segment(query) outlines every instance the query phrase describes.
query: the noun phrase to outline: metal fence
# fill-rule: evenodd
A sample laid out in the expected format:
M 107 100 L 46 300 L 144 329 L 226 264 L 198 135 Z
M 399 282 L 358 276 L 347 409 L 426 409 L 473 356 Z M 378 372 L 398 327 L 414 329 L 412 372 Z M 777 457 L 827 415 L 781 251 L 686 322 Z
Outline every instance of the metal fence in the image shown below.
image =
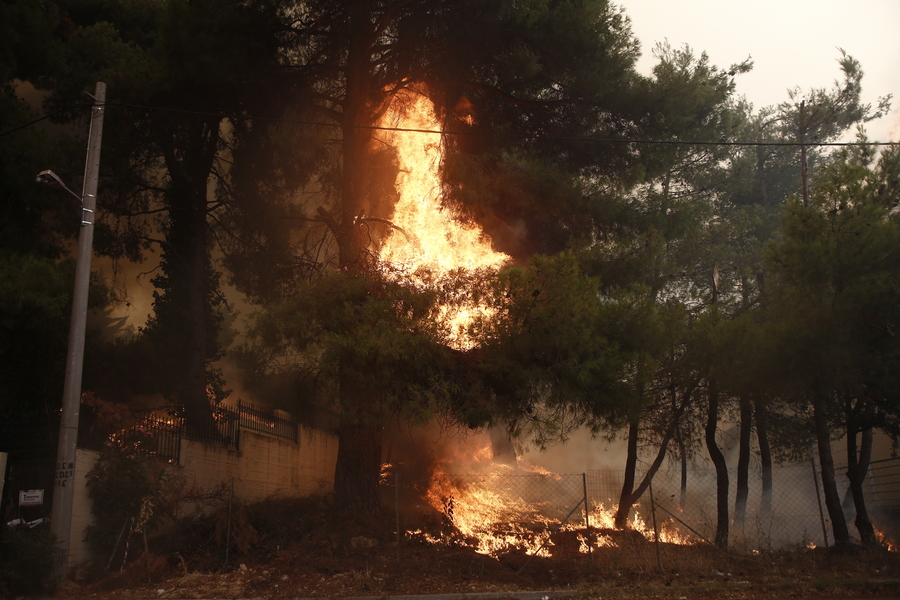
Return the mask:
M 239 447 L 240 425 L 240 416 L 238 411 L 225 406 L 211 407 L 211 416 L 209 420 L 191 422 L 182 417 L 178 419 L 183 437 L 212 445 L 219 445 L 236 451 Z
M 181 439 L 183 434 L 183 423 L 181 419 L 166 418 L 153 415 L 147 415 L 136 425 L 117 433 L 115 437 L 123 444 L 136 449 L 145 454 L 154 456 L 166 462 L 177 464 L 180 458 Z
M 730 545 L 747 550 L 790 547 L 827 545 L 834 541 L 830 521 L 824 507 L 820 473 L 810 463 L 774 466 L 770 510 L 763 506 L 761 478 L 757 472 L 750 477 L 746 510 L 743 520 L 735 521 L 736 472 L 729 472 Z M 716 499 L 716 473 L 710 470 L 695 470 L 689 473 L 685 495 L 681 490 L 679 473 L 677 479 L 671 471 L 654 478 L 654 502 L 676 529 L 684 529 L 705 540 L 714 540 L 717 520 Z
M 623 471 L 591 471 L 581 474 L 530 473 L 515 469 L 498 469 L 490 472 L 445 474 L 432 484 L 426 495 L 448 523 L 452 523 L 471 539 L 495 538 L 498 545 L 517 545 L 521 548 L 535 548 L 538 540 L 545 540 L 562 526 L 583 527 L 587 522 L 594 531 L 611 530 L 623 483 Z M 745 516 L 742 520 L 735 519 L 736 472 L 729 473 L 730 546 L 744 551 L 830 545 L 834 540 L 821 486 L 821 474 L 812 463 L 775 465 L 769 506 L 765 505 L 759 472 L 751 472 Z M 629 525 L 652 540 L 659 530 L 660 540 L 684 543 L 708 543 L 716 537 L 716 472 L 694 468 L 687 473 L 687 484 L 682 490 L 680 470 L 659 471 L 652 481 L 652 498 L 649 490 L 638 500 L 630 514 Z M 898 514 L 890 510 L 900 488 L 900 461 L 873 463 L 866 491 L 869 511 L 876 528 L 889 531 L 896 526 Z M 393 486 L 406 478 L 400 469 L 385 480 L 386 486 Z M 386 489 L 386 498 L 397 497 L 398 521 L 402 512 L 399 489 L 393 493 Z M 853 519 L 851 502 L 848 523 Z
M 238 411 L 240 418 L 240 428 L 246 430 L 257 432 L 297 442 L 298 428 L 298 421 L 291 415 L 283 411 L 264 409 L 250 403 L 245 403 L 239 400 L 238 405 Z
M 282 411 L 265 409 L 252 404 L 239 402 L 236 408 L 224 406 L 212 407 L 211 420 L 187 425 L 183 417 L 152 413 L 145 415 L 137 424 L 117 432 L 108 440 L 94 440 L 87 437 L 79 440 L 79 446 L 97 449 L 108 441 L 125 444 L 149 455 L 155 456 L 167 462 L 178 463 L 180 458 L 181 439 L 188 439 L 235 450 L 239 450 L 241 429 L 298 443 L 298 421 L 290 415 Z
M 887 459 L 872 461 L 863 484 L 863 490 L 868 503 L 880 510 L 900 515 L 900 456 Z M 839 469 L 837 473 L 839 482 L 846 477 L 846 469 Z

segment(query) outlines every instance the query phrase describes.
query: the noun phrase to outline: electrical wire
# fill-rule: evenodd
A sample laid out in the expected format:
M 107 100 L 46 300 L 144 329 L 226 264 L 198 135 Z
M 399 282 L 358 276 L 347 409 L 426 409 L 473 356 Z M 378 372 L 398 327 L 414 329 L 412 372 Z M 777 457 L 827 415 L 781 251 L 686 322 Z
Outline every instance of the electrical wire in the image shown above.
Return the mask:
M 713 141 L 691 140 L 652 140 L 636 138 L 596 138 L 576 136 L 556 136 L 543 134 L 498 132 L 494 131 L 440 131 L 436 130 L 368 125 L 358 125 L 354 128 L 376 131 L 383 131 L 421 133 L 437 135 L 485 136 L 507 137 L 538 140 L 646 145 L 676 145 L 758 147 L 762 146 L 781 147 L 819 147 L 894 146 L 900 143 L 891 141 L 885 142 L 877 141 L 855 142 L 831 142 L 813 141 L 809 142 L 787 141 L 733 141 L 723 140 Z M 342 127 L 339 123 L 290 119 L 279 117 L 265 117 L 183 109 L 121 103 L 107 103 L 106 106 L 114 106 L 152 111 L 162 111 L 230 119 L 238 121 L 254 121 L 334 128 Z
M 5 136 L 32 126 L 43 121 L 59 115 L 71 112 L 76 108 L 87 106 L 94 106 L 90 104 L 77 104 L 66 108 L 65 108 L 55 112 L 38 118 L 9 130 L 0 132 L 0 137 L 5 137 Z
M 715 141 L 693 140 L 656 140 L 637 138 L 600 138 L 577 136 L 558 136 L 534 133 L 516 133 L 489 131 L 439 131 L 435 130 L 371 125 L 359 125 L 355 128 L 376 131 L 383 131 L 430 134 L 435 135 L 489 136 L 536 140 L 609 144 L 733 147 L 815 147 L 898 146 L 900 142 L 889 141 L 843 142 L 834 142 L 812 141 L 808 142 L 790 141 L 737 141 L 721 140 Z M 194 115 L 242 121 L 290 124 L 317 127 L 340 128 L 339 123 L 277 117 L 267 117 L 206 111 L 200 111 L 167 107 L 110 102 L 106 102 L 104 106 Z M 76 105 L 39 118 L 10 130 L 0 133 L 2 137 L 34 125 L 42 121 L 67 112 L 80 105 Z M 93 106 L 93 104 L 85 104 L 82 106 Z

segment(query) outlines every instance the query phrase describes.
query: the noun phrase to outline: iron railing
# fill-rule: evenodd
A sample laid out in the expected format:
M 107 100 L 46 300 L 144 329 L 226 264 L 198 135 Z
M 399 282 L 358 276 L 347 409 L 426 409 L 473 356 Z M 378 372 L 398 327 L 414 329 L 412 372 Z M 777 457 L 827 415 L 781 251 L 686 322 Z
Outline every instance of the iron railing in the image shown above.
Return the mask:
M 240 429 L 273 436 L 297 443 L 298 422 L 291 414 L 281 411 L 264 409 L 249 403 L 238 400 L 238 412 L 240 416 Z
M 107 440 L 94 439 L 86 435 L 81 436 L 80 447 L 98 449 L 110 441 L 129 445 L 139 451 L 171 463 L 179 463 L 181 440 L 188 439 L 235 450 L 239 450 L 241 429 L 298 443 L 298 422 L 293 416 L 282 411 L 265 409 L 252 404 L 239 401 L 237 407 L 220 406 L 212 407 L 211 420 L 186 423 L 184 417 L 153 413 L 145 415 L 137 424 L 117 432 Z

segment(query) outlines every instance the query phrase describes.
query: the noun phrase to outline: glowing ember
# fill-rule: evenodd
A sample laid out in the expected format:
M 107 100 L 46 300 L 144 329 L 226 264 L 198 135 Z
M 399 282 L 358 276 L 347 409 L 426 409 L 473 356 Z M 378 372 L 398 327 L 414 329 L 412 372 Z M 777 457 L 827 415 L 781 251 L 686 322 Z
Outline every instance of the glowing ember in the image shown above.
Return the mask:
M 876 529 L 875 533 L 877 541 L 889 552 L 898 552 L 900 549 L 896 543 L 893 540 L 889 539 L 885 533 L 881 531 Z
M 510 257 L 492 250 L 490 242 L 479 228 L 459 222 L 441 204 L 442 188 L 439 170 L 442 158 L 440 127 L 431 101 L 422 94 L 409 90 L 397 94 L 381 122 L 381 126 L 420 131 L 384 131 L 380 139 L 396 149 L 399 166 L 396 186 L 399 196 L 391 221 L 395 227 L 383 242 L 380 252 L 381 259 L 390 266 L 390 270 L 414 285 L 437 286 L 450 278 L 487 269 L 494 270 L 503 265 Z M 442 321 L 449 326 L 448 338 L 450 345 L 463 348 L 473 345 L 465 329 L 479 315 L 489 316 L 486 308 L 461 299 L 458 303 L 442 306 Z M 423 130 L 437 132 L 433 134 L 422 133 Z

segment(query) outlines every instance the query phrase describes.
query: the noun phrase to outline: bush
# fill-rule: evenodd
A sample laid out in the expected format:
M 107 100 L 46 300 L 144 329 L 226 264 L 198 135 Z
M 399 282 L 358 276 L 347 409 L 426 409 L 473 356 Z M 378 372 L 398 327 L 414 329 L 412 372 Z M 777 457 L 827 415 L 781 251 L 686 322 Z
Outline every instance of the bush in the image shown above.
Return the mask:
M 15 595 L 54 593 L 56 585 L 54 570 L 64 559 L 64 554 L 58 546 L 55 535 L 45 527 L 31 529 L 26 527 L 5 528 L 0 536 L 0 588 L 5 588 L 0 591 Z
M 87 487 L 92 503 L 92 514 L 96 517 L 87 530 L 86 539 L 93 553 L 105 565 L 117 556 L 125 536 L 138 532 L 143 536 L 157 527 L 163 518 L 172 517 L 184 487 L 184 481 L 176 473 L 176 469 L 152 455 L 141 451 L 142 441 L 139 435 L 127 442 L 115 439 L 107 443 L 93 469 L 88 473 Z

